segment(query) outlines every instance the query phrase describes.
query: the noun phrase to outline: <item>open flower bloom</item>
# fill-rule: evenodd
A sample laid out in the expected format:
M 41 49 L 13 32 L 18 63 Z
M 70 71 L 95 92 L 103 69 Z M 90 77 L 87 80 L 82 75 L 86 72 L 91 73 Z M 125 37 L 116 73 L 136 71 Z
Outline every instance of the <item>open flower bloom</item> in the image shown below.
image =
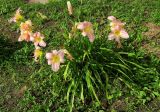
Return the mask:
M 32 30 L 32 24 L 31 20 L 26 20 L 28 21 L 23 22 L 20 24 L 20 28 L 21 32 L 27 31 L 31 32 Z
M 33 41 L 35 46 L 39 46 L 38 45 L 42 47 L 45 47 L 46 45 L 47 44 L 43 41 L 44 37 L 40 32 L 36 32 L 36 34 L 35 32 L 31 38 L 31 41 Z
M 73 9 L 70 1 L 67 1 L 67 6 L 69 14 L 70 15 L 74 14 L 73 13 Z
M 52 66 L 52 70 L 56 72 L 58 71 L 60 67 L 60 63 L 64 63 L 64 52 L 62 50 L 56 51 L 58 50 L 53 50 L 52 52 L 48 53 L 46 53 L 46 57 L 48 60 L 48 65 L 51 65 Z
M 16 13 L 13 18 L 10 19 L 9 22 L 17 22 L 23 19 L 23 16 L 20 14 L 21 10 L 19 7 L 16 11 Z
M 115 40 L 118 44 L 118 48 L 122 47 L 121 46 L 120 38 L 128 39 L 129 37 L 128 33 L 123 29 L 119 28 L 118 28 L 114 30 L 109 34 L 108 39 L 109 40 L 114 40 L 115 38 Z
M 121 46 L 120 38 L 128 39 L 129 37 L 129 36 L 125 29 L 124 28 L 125 23 L 123 23 L 119 20 L 117 19 L 113 16 L 109 16 L 108 18 L 111 22 L 110 23 L 111 28 L 111 32 L 108 37 L 108 40 L 115 40 L 118 44 L 118 46 L 116 47 L 120 48 Z
M 39 57 L 43 56 L 42 55 L 42 51 L 40 47 L 36 47 L 36 49 L 34 51 L 34 59 L 37 63 Z
M 21 34 L 18 40 L 19 41 L 23 41 L 24 40 L 28 42 L 28 40 L 29 42 L 32 35 L 32 33 L 28 31 L 23 31 L 25 32 L 21 32 Z
M 108 39 L 111 40 L 116 39 L 114 40 L 119 41 L 120 38 L 128 39 L 129 37 L 128 33 L 123 29 L 117 29 L 113 31 L 109 34 Z
M 77 29 L 80 29 L 82 32 L 83 37 L 84 36 L 88 36 L 90 42 L 93 42 L 95 38 L 94 33 L 94 31 L 92 27 L 93 27 L 91 22 L 83 21 L 85 22 L 81 22 L 77 24 Z
M 108 18 L 111 22 L 110 23 L 111 29 L 112 31 L 116 29 L 123 29 L 123 28 L 125 24 L 126 23 L 123 23 L 119 20 L 117 19 L 113 16 L 109 16 Z

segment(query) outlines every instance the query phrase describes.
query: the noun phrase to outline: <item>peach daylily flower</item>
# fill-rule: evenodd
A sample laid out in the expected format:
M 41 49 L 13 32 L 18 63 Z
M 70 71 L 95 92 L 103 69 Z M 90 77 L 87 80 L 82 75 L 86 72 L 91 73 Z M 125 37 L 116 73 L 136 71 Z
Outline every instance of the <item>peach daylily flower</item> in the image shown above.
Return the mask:
M 95 38 L 94 33 L 93 27 L 91 22 L 83 21 L 85 22 L 81 22 L 77 24 L 77 29 L 81 30 L 82 32 L 83 37 L 84 36 L 88 36 L 90 42 L 93 42 Z
M 28 40 L 29 42 L 32 35 L 32 33 L 28 31 L 23 31 L 25 32 L 21 32 L 21 34 L 18 40 L 19 41 L 23 41 L 24 40 L 28 42 Z
M 32 24 L 31 20 L 26 20 L 28 21 L 23 22 L 20 24 L 20 28 L 21 32 L 27 31 L 31 32 L 32 30 Z
M 116 47 L 120 48 L 122 46 L 120 40 L 120 38 L 128 39 L 129 37 L 129 36 L 125 29 L 124 28 L 125 23 L 123 23 L 119 20 L 117 19 L 113 16 L 109 16 L 108 18 L 111 22 L 110 23 L 111 28 L 111 32 L 108 37 L 108 40 L 115 40 L 118 44 L 118 46 Z
M 43 56 L 42 55 L 42 51 L 40 47 L 36 47 L 36 49 L 34 51 L 34 59 L 37 63 L 39 57 Z
M 70 1 L 67 1 L 67 6 L 69 14 L 70 15 L 74 14 L 73 13 L 73 9 Z
M 128 33 L 123 29 L 121 30 L 122 29 L 117 29 L 113 31 L 109 34 L 108 38 L 109 37 L 108 39 L 111 40 L 116 39 L 114 40 L 119 41 L 120 38 L 128 39 L 129 37 Z
M 58 71 L 60 67 L 60 63 L 64 63 L 64 52 L 62 50 L 56 51 L 58 50 L 53 50 L 52 52 L 48 53 L 46 53 L 46 57 L 48 60 L 48 65 L 51 65 L 52 66 L 52 70 L 55 72 L 57 72 Z
M 116 29 L 111 32 L 108 37 L 108 40 L 115 40 L 118 44 L 118 48 L 122 47 L 121 46 L 120 38 L 128 39 L 129 37 L 128 33 L 123 29 L 119 29 L 121 28 L 117 29 Z
M 19 7 L 16 11 L 16 13 L 13 18 L 12 17 L 9 21 L 10 23 L 13 22 L 17 22 L 23 19 L 23 16 L 19 13 L 21 13 L 21 9 Z
M 33 41 L 35 46 L 39 46 L 44 47 L 46 46 L 46 43 L 42 40 L 45 38 L 40 32 L 36 32 L 36 34 L 35 32 L 31 38 L 31 41 Z
M 109 15 L 108 20 L 112 21 L 110 23 L 111 29 L 112 31 L 116 29 L 123 29 L 123 28 L 125 24 L 126 23 L 123 23 L 119 20 L 114 17 L 115 16 L 110 16 Z

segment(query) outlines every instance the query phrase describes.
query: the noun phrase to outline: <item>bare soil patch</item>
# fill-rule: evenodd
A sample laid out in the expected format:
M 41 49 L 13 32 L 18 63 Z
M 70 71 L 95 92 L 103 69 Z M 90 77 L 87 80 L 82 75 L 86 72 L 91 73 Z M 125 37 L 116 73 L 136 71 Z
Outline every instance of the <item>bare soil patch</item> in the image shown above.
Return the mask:
M 147 32 L 143 32 L 143 35 L 146 37 L 144 42 L 143 43 L 142 48 L 146 50 L 145 51 L 148 53 L 151 53 L 155 55 L 160 58 L 160 26 L 156 25 L 152 23 L 146 23 L 145 26 L 148 27 L 149 30 Z

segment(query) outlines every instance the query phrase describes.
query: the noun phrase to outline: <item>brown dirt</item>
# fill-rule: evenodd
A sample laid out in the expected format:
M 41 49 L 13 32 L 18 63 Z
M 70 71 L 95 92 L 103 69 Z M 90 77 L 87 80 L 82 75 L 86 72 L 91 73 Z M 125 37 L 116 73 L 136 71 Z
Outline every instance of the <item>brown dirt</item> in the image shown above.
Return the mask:
M 158 26 L 152 23 L 146 23 L 145 26 L 148 27 L 149 30 L 147 32 L 143 32 L 144 37 L 146 37 L 144 43 L 143 41 L 142 49 L 144 49 L 147 53 L 151 54 L 150 53 L 155 55 L 160 58 L 160 26 Z
M 0 107 L 4 109 L 4 111 L 8 111 L 13 112 L 17 110 L 17 109 L 20 110 L 17 108 L 20 108 L 18 104 L 21 98 L 22 99 L 24 95 L 24 94 L 28 87 L 30 83 L 30 81 L 28 81 L 26 76 L 22 76 L 25 75 L 22 73 L 24 73 L 28 75 L 32 73 L 33 71 L 33 69 L 32 68 L 28 68 L 25 66 L 26 67 L 19 66 L 21 67 L 14 67 L 17 68 L 14 72 L 17 72 L 17 74 L 21 74 L 19 75 L 21 76 L 16 76 L 12 75 L 12 73 L 8 70 L 8 66 L 7 68 L 0 68 L 0 75 L 1 73 L 0 78 Z M 22 74 L 24 75 L 20 75 Z M 0 111 L 1 112 L 1 109 Z
M 123 112 L 127 111 L 127 105 L 125 101 L 123 100 L 118 100 L 116 101 L 112 104 L 111 109 L 117 110 L 118 112 L 125 111 Z
M 155 99 L 147 104 L 146 105 L 142 105 L 137 108 L 136 112 L 160 112 L 160 101 L 157 97 L 157 99 Z
M 149 31 L 142 33 L 150 39 L 155 38 L 160 34 L 160 26 L 158 26 L 152 23 L 147 23 L 144 25 L 150 29 L 148 30 Z
M 5 37 L 7 37 L 4 39 L 8 39 L 13 42 L 16 42 L 18 39 L 19 34 L 15 31 L 12 31 L 11 28 L 11 24 L 5 19 L 1 17 L 0 18 L 0 34 L 4 36 Z

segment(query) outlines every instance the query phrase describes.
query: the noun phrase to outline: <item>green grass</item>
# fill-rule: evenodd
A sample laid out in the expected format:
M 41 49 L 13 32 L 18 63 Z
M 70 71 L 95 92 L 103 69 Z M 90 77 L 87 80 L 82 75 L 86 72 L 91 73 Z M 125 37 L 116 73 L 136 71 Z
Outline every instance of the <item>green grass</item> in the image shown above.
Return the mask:
M 158 111 L 160 103 L 158 98 L 160 94 L 160 82 L 159 78 L 160 74 L 160 59 L 153 54 L 147 54 L 142 48 L 142 44 L 145 40 L 145 36 L 141 34 L 147 30 L 144 24 L 149 22 L 159 25 L 160 14 L 159 10 L 160 4 L 157 0 L 152 1 L 148 0 L 141 1 L 139 0 L 86 0 L 71 0 L 74 10 L 73 16 L 69 16 L 67 11 L 66 2 L 68 0 L 58 1 L 53 0 L 48 4 L 44 5 L 40 4 L 27 4 L 20 0 L 1 0 L 0 7 L 0 75 L 0 111 L 4 112 L 9 111 L 47 111 L 68 112 L 69 110 L 90 112 L 94 111 L 98 112 L 113 111 Z M 43 49 L 44 53 L 54 49 L 59 49 L 64 47 L 72 54 L 75 59 L 74 61 L 70 61 L 66 60 L 59 72 L 56 73 L 52 71 L 50 66 L 48 66 L 45 58 L 42 59 L 40 63 L 35 63 L 32 56 L 34 48 L 33 44 L 24 42 L 17 42 L 19 33 L 15 24 L 10 24 L 6 21 L 14 15 L 15 11 L 20 6 L 26 19 L 32 20 L 34 26 L 32 30 L 41 32 L 46 36 L 47 47 Z M 125 22 L 127 31 L 129 32 L 130 38 L 122 42 L 124 48 L 117 49 L 114 42 L 107 40 L 109 30 L 107 17 L 112 15 Z M 92 22 L 94 27 L 96 38 L 93 44 L 89 43 L 88 38 L 82 37 L 80 33 L 78 33 L 71 39 L 69 39 L 68 34 L 75 22 L 88 21 Z M 27 89 L 24 95 L 19 96 L 18 92 L 23 86 L 27 86 Z M 41 13 L 47 17 L 47 19 L 42 18 L 39 13 Z

